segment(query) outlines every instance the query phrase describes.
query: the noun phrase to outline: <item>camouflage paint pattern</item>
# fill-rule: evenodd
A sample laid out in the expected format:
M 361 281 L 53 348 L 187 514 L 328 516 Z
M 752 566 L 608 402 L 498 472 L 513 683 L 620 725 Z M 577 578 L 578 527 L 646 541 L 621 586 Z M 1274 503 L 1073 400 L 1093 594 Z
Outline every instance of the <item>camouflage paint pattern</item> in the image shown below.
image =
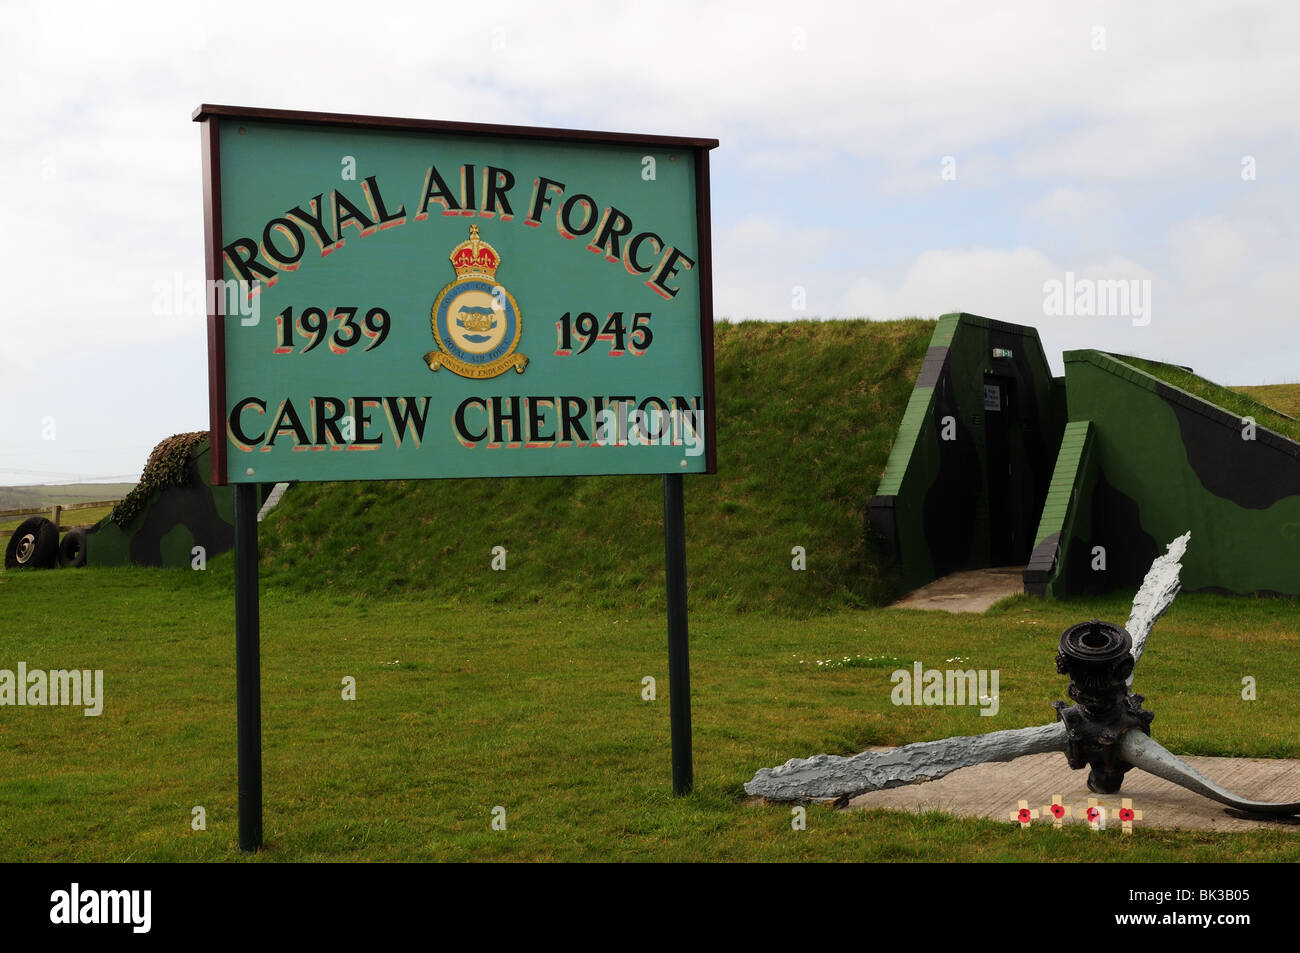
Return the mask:
M 1028 560 L 1065 420 L 1063 387 L 1052 376 L 1035 329 L 957 312 L 940 318 L 878 489 L 869 506 L 869 523 L 886 551 L 901 562 L 904 585 L 914 588 L 954 570 L 1023 563 Z M 1004 390 L 1014 391 L 1002 418 L 1011 506 L 1001 513 L 990 503 L 989 480 L 991 423 L 983 402 L 985 377 L 995 378 Z M 994 349 L 1010 351 L 1010 357 L 993 357 Z M 953 440 L 943 439 L 946 417 Z
M 129 565 L 191 569 L 194 546 L 203 546 L 206 560 L 230 550 L 234 539 L 234 496 L 232 487 L 212 487 L 209 481 L 209 444 L 205 438 L 188 458 L 189 484 L 183 487 L 169 486 L 153 492 L 142 509 L 122 528 L 110 516 L 103 519 L 87 533 L 87 566 L 94 567 Z
M 1242 417 L 1170 385 L 1107 354 L 1090 349 L 1064 353 L 1071 418 L 1089 423 L 1094 439 L 1087 461 L 1075 469 L 1068 511 L 1046 508 L 1040 524 L 1035 555 L 1025 575 L 1027 590 L 1059 597 L 1138 585 L 1160 541 L 1191 531 L 1193 543 L 1185 557 L 1182 578 L 1185 589 L 1227 593 L 1300 595 L 1300 444 L 1259 426 L 1251 434 Z M 1106 569 L 1094 569 L 1096 546 L 1105 549 Z M 1069 461 L 1058 459 L 1058 477 L 1069 468 Z

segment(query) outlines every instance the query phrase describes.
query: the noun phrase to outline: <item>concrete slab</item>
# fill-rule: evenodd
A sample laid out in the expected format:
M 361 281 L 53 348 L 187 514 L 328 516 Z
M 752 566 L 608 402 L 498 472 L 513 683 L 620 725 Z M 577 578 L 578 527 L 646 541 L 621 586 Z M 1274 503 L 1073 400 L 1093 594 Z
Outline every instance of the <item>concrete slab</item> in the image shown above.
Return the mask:
M 1090 797 L 1107 807 L 1108 829 L 1119 826 L 1118 811 L 1124 798 L 1131 799 L 1133 808 L 1142 812 L 1141 819 L 1133 823 L 1135 832 L 1143 828 L 1187 829 L 1228 832 L 1270 827 L 1300 833 L 1300 819 L 1292 817 L 1269 820 L 1249 817 L 1139 769 L 1130 770 L 1119 795 L 1095 795 L 1086 788 L 1087 770 L 1071 771 L 1062 753 L 1029 755 L 1010 762 L 970 766 L 933 781 L 865 794 L 851 800 L 847 809 L 883 808 L 914 811 L 938 810 L 960 816 L 985 817 L 1012 823 L 1009 816 L 1021 799 L 1040 814 L 1034 825 L 1053 823 L 1045 808 L 1057 794 L 1072 813 L 1064 823 L 1081 823 Z M 1300 802 L 1300 760 L 1185 756 L 1181 758 L 1196 770 L 1242 797 L 1265 801 Z
M 890 606 L 896 608 L 982 613 L 996 602 L 1013 595 L 1023 592 L 1023 566 L 1010 566 L 952 573 L 915 590 Z

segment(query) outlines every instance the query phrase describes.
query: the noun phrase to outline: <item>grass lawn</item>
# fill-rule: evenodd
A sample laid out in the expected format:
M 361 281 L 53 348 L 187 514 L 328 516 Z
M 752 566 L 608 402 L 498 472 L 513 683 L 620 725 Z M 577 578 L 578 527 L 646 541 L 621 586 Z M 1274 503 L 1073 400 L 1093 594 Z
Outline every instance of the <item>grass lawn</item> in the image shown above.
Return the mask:
M 452 605 L 424 597 L 338 595 L 263 587 L 262 666 L 266 842 L 257 860 L 1158 860 L 1165 861 L 1300 860 L 1300 834 L 1283 830 L 1224 835 L 1144 829 L 1135 836 L 901 813 L 808 809 L 807 831 L 792 831 L 788 806 L 747 804 L 741 787 L 758 768 L 823 751 L 849 755 L 866 747 L 1044 723 L 1066 685 L 1052 665 L 1057 639 L 1067 625 L 1086 618 L 1127 619 L 1126 595 L 1069 603 L 1011 599 L 982 617 L 890 610 L 839 611 L 803 620 L 696 608 L 691 618 L 696 793 L 684 799 L 671 798 L 665 630 L 662 611 Z M 71 708 L 0 707 L 0 861 L 236 860 L 235 686 L 229 561 L 223 558 L 203 573 L 133 569 L 0 573 L 1 668 L 103 668 L 106 700 L 99 718 Z M 1300 712 L 1294 706 L 1300 606 L 1296 601 L 1235 599 L 1184 594 L 1156 628 L 1134 685 L 1156 712 L 1153 734 L 1174 753 L 1300 757 Z M 815 662 L 859 656 L 1001 670 L 999 715 L 980 718 L 977 708 L 894 708 L 889 701 L 891 663 L 832 667 Z M 1243 675 L 1257 678 L 1258 701 L 1240 699 Z M 658 701 L 641 700 L 643 677 L 658 679 Z M 207 831 L 191 831 L 191 808 L 206 808 Z M 491 811 L 505 807 L 507 830 L 491 830 Z M 356 701 L 341 698 L 343 677 L 356 678 Z

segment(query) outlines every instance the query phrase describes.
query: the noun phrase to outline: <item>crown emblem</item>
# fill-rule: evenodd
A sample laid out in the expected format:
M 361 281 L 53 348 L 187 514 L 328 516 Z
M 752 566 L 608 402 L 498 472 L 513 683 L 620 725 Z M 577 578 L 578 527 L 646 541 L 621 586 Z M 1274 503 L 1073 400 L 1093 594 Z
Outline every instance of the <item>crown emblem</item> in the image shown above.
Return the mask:
M 500 263 L 500 256 L 492 246 L 480 239 L 478 225 L 470 225 L 470 239 L 455 246 L 449 257 L 458 279 L 470 277 L 483 277 L 489 279 L 493 278 Z

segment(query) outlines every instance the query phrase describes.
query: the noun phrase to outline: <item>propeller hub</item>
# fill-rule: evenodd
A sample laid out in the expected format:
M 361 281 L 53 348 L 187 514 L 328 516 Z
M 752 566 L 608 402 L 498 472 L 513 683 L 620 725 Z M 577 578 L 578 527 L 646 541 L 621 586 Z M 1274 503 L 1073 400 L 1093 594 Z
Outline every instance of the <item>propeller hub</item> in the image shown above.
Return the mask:
M 1088 788 L 1097 793 L 1116 793 L 1120 788 L 1124 775 L 1132 766 L 1121 758 L 1118 742 L 1128 730 L 1135 727 L 1148 734 L 1154 713 L 1141 709 L 1143 697 L 1129 691 L 1128 681 L 1133 672 L 1132 637 L 1122 626 L 1093 619 L 1070 627 L 1061 636 L 1056 659 L 1057 672 L 1070 677 L 1068 695 L 1077 703 L 1071 706 L 1059 700 L 1053 704 L 1067 729 L 1066 757 L 1071 767 L 1077 770 L 1089 764 Z

